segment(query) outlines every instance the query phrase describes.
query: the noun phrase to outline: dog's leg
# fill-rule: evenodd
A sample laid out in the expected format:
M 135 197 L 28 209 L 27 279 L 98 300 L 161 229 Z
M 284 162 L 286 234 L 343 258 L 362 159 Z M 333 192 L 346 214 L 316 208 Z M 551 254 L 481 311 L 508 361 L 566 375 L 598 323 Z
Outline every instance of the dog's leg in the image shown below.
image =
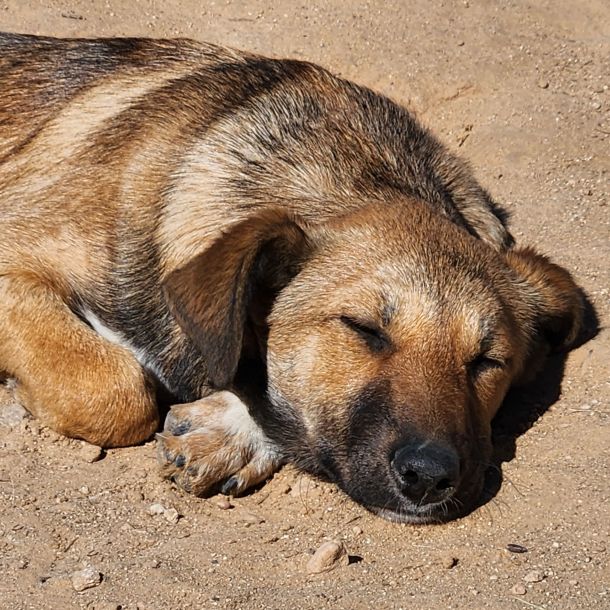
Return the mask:
M 103 446 L 124 446 L 147 440 L 158 427 L 158 413 L 155 401 L 154 384 L 132 354 L 125 348 L 110 343 L 98 335 L 75 315 L 60 296 L 60 292 L 42 280 L 24 275 L 0 275 L 0 370 L 17 380 L 17 397 L 30 412 L 58 432 Z
M 236 495 L 266 479 L 282 465 L 282 457 L 278 449 L 266 436 L 249 414 L 248 409 L 238 397 L 230 392 L 222 391 L 192 403 L 172 407 L 166 419 L 164 432 L 158 436 L 159 447 L 158 455 L 164 475 L 172 478 L 184 489 L 199 496 L 217 490 L 223 482 L 221 492 Z

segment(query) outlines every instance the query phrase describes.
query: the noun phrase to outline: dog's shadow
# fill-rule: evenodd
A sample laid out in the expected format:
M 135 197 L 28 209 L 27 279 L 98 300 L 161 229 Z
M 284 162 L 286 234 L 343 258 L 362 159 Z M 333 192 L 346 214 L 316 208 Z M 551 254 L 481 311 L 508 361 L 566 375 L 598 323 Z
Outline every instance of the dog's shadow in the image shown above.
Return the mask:
M 492 423 L 492 432 L 493 450 L 491 467 L 487 470 L 484 491 L 475 509 L 487 503 L 498 494 L 504 481 L 503 464 L 512 461 L 516 455 L 517 440 L 522 434 L 526 433 L 561 396 L 561 385 L 568 353 L 561 353 L 549 357 L 544 368 L 531 383 L 510 390 Z M 587 343 L 599 333 L 599 320 L 593 305 L 585 297 L 585 308 L 583 328 L 573 349 Z

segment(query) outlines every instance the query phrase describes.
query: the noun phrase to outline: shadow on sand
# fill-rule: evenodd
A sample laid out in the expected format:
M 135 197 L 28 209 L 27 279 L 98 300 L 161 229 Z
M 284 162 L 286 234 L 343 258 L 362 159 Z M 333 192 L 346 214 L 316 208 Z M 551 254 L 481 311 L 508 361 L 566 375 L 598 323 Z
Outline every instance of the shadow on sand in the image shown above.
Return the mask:
M 492 423 L 493 454 L 491 467 L 487 470 L 484 491 L 477 507 L 486 504 L 496 496 L 502 486 L 504 478 L 501 466 L 515 458 L 517 439 L 531 428 L 542 416 L 561 397 L 561 386 L 568 352 L 550 355 L 544 368 L 533 381 L 525 385 L 511 389 L 507 395 L 501 408 Z M 583 328 L 573 349 L 579 347 L 594 338 L 599 333 L 599 321 L 594 307 L 585 296 L 585 308 Z

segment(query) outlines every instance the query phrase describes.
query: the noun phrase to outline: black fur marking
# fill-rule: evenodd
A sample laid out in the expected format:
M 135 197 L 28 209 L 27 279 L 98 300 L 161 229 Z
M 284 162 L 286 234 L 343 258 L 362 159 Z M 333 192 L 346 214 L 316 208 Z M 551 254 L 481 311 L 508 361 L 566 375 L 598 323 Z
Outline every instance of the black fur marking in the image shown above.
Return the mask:
M 392 434 L 387 434 L 397 429 L 398 425 L 393 416 L 389 382 L 381 381 L 370 384 L 362 390 L 349 407 L 347 444 L 348 448 L 370 443 L 377 444 L 379 438 L 391 438 Z M 378 447 L 370 448 L 377 453 Z
M 183 401 L 190 401 L 199 398 L 207 380 L 206 363 L 199 350 L 189 337 L 184 337 L 178 350 L 170 334 L 174 321 L 169 311 L 160 287 L 160 261 L 159 246 L 150 239 L 155 232 L 158 219 L 150 218 L 151 226 L 140 234 L 118 228 L 121 247 L 113 253 L 110 280 L 105 284 L 113 287 L 112 293 L 106 294 L 103 307 L 92 301 L 86 305 L 112 328 L 122 334 L 132 345 L 150 358 L 153 369 L 163 384 Z M 112 164 L 112 148 L 137 137 L 147 124 L 146 117 L 156 109 L 165 107 L 164 97 L 173 99 L 177 97 L 187 100 L 191 106 L 201 106 L 199 123 L 186 122 L 182 127 L 182 137 L 186 140 L 184 149 L 189 150 L 189 142 L 197 140 L 210 125 L 248 103 L 249 99 L 267 93 L 287 79 L 295 78 L 309 66 L 301 62 L 282 62 L 258 59 L 242 63 L 229 63 L 205 67 L 183 77 L 174 80 L 146 96 L 116 117 L 91 145 L 92 154 L 102 149 L 106 154 L 97 158 L 97 164 Z M 164 115 L 158 118 L 156 126 L 162 130 L 162 119 L 175 123 L 176 117 Z M 173 187 L 170 183 L 165 190 L 170 193 Z M 216 342 L 221 346 L 222 336 Z

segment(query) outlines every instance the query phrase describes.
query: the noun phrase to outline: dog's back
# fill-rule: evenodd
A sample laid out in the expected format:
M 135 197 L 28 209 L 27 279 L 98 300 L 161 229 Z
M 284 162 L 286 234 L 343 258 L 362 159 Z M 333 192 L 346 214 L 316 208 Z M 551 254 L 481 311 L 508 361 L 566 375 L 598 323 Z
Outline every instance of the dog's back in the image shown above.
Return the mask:
M 107 191 L 135 179 L 143 164 L 164 175 L 159 187 L 167 193 L 176 187 L 167 175 L 194 169 L 209 175 L 236 171 L 241 180 L 226 184 L 229 208 L 234 198 L 236 208 L 250 202 L 278 200 L 314 217 L 333 216 L 393 190 L 416 196 L 435 206 L 487 242 L 501 249 L 509 240 L 496 208 L 462 163 L 446 152 L 404 109 L 366 89 L 338 79 L 321 68 L 303 62 L 269 59 L 190 41 L 155 41 L 139 39 L 62 40 L 5 34 L 0 36 L 0 181 L 3 209 L 12 210 L 17 201 L 27 201 L 28 213 L 37 206 L 76 204 L 86 191 L 88 201 L 92 199 L 91 184 L 82 185 L 83 177 L 95 173 L 94 187 L 106 189 L 96 200 L 108 210 L 115 205 L 129 204 L 128 194 Z M 192 168 L 193 155 L 197 156 L 200 167 Z M 160 169 L 155 167 L 156 159 L 163 159 Z M 78 166 L 78 176 L 69 169 Z

